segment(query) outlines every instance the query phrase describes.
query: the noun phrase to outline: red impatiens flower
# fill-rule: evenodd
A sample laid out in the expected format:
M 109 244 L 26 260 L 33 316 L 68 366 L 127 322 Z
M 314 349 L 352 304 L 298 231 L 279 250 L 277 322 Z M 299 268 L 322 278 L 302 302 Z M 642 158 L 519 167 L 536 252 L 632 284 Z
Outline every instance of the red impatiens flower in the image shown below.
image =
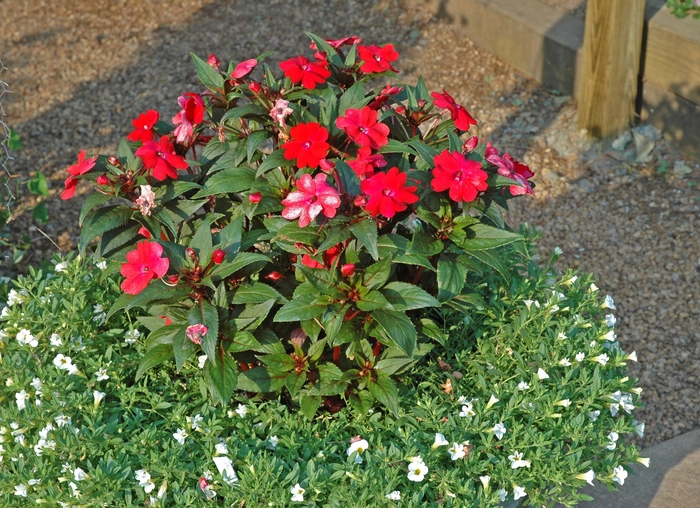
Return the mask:
M 364 146 L 358 150 L 357 158 L 354 160 L 346 160 L 347 164 L 352 168 L 361 181 L 374 175 L 375 169 L 386 166 L 387 162 L 381 154 L 372 154 L 370 147 Z
M 255 68 L 258 63 L 256 59 L 249 59 L 238 63 L 231 75 L 234 80 L 238 80 L 244 77 L 250 73 Z
M 337 40 L 333 40 L 325 39 L 326 44 L 327 43 L 335 49 L 337 49 L 344 45 L 348 45 L 351 46 L 360 43 L 362 39 L 357 36 L 351 36 L 349 37 L 345 37 Z M 316 43 L 312 41 L 310 44 L 310 49 L 317 51 L 318 49 Z
M 388 84 L 382 90 L 368 106 L 372 109 L 377 110 L 385 104 L 388 100 L 391 95 L 395 95 L 403 90 L 403 87 L 398 87 Z
M 378 173 L 368 179 L 361 182 L 361 191 L 369 197 L 365 208 L 375 217 L 380 214 L 388 218 L 392 217 L 397 213 L 407 209 L 407 204 L 412 204 L 418 201 L 418 197 L 415 193 L 417 186 L 406 186 L 407 174 L 400 171 L 397 167 L 393 167 L 386 173 Z
M 468 131 L 471 125 L 477 125 L 476 121 L 467 111 L 462 105 L 457 104 L 453 98 L 444 89 L 442 94 L 433 91 L 431 95 L 434 99 L 435 106 L 439 108 L 448 110 L 455 125 L 459 130 Z
M 434 177 L 430 184 L 435 192 L 442 192 L 449 189 L 449 195 L 452 200 L 458 202 L 470 202 L 475 200 L 479 191 L 484 191 L 488 187 L 486 182 L 488 175 L 482 168 L 481 163 L 473 160 L 468 160 L 459 152 L 450 152 L 446 150 L 434 158 L 435 168 L 431 171 Z
M 178 143 L 183 143 L 192 139 L 193 131 L 193 127 L 203 121 L 205 111 L 203 99 L 199 94 L 188 92 L 181 95 L 178 99 L 178 103 L 182 109 L 172 119 L 173 123 L 179 126 L 175 129 L 174 134 Z
M 334 264 L 342 252 L 342 246 L 338 244 L 323 252 L 322 256 L 323 260 L 323 264 L 322 264 L 315 260 L 311 256 L 304 254 L 302 257 L 301 263 L 307 267 L 321 269 L 328 269 Z
M 320 174 L 313 178 L 309 175 L 305 173 L 297 182 L 297 186 L 298 190 L 291 192 L 282 203 L 286 207 L 282 212 L 282 216 L 288 220 L 299 218 L 299 227 L 305 227 L 323 211 L 324 215 L 329 218 L 334 217 L 337 209 L 341 203 L 340 197 L 338 191 L 326 183 L 326 174 Z
M 315 89 L 317 84 L 324 83 L 327 78 L 332 74 L 327 68 L 329 63 L 326 60 L 310 61 L 305 57 L 301 55 L 297 57 L 289 59 L 280 63 L 280 68 L 284 71 L 284 75 L 290 78 L 293 83 L 297 84 L 301 83 L 304 88 L 309 89 Z
M 141 113 L 137 118 L 131 121 L 134 129 L 126 138 L 130 141 L 139 141 L 143 143 L 153 140 L 155 136 L 153 129 L 159 119 L 159 112 L 154 110 L 149 110 L 145 113 Z
M 374 45 L 366 46 L 358 45 L 358 53 L 362 63 L 360 70 L 364 73 L 382 73 L 389 70 L 395 72 L 399 72 L 390 63 L 398 59 L 399 53 L 395 51 L 393 43 L 381 47 Z
M 535 194 L 531 184 L 528 180 L 535 175 L 528 166 L 514 159 L 507 153 L 502 157 L 493 154 L 487 157 L 487 161 L 498 167 L 498 174 L 514 180 L 523 186 L 514 185 L 510 186 L 510 193 L 514 196 L 526 194 Z
M 178 176 L 177 169 L 186 169 L 188 165 L 187 161 L 182 157 L 176 154 L 174 148 L 167 135 L 163 135 L 157 143 L 154 141 L 148 141 L 135 152 L 136 156 L 141 158 L 145 168 L 153 171 L 153 177 L 157 180 L 161 181 L 168 177 L 176 180 Z
M 376 150 L 388 144 L 388 135 L 390 130 L 388 126 L 382 123 L 377 122 L 378 116 L 377 112 L 366 105 L 361 109 L 350 108 L 345 111 L 345 115 L 337 118 L 336 123 L 337 127 L 344 130 L 347 135 L 356 143 L 361 146 L 368 146 Z
M 149 283 L 153 279 L 162 277 L 166 274 L 169 267 L 169 260 L 161 256 L 163 252 L 163 247 L 158 243 L 145 240 L 137 243 L 136 249 L 127 253 L 126 258 L 127 262 L 122 265 L 120 272 L 126 279 L 122 282 L 121 287 L 126 294 L 135 295 L 140 293 Z
M 78 163 L 68 167 L 66 171 L 71 175 L 65 180 L 64 185 L 65 188 L 61 195 L 61 199 L 66 200 L 72 198 L 76 190 L 78 180 L 76 177 L 84 174 L 90 171 L 95 165 L 97 158 L 97 156 L 87 159 L 85 158 L 86 154 L 85 150 L 82 150 L 78 155 Z
M 310 122 L 305 124 L 300 124 L 290 129 L 290 134 L 291 140 L 285 143 L 281 146 L 284 150 L 284 156 L 286 160 L 297 160 L 296 164 L 299 168 L 306 167 L 315 168 L 319 166 L 320 160 L 326 157 L 330 146 L 326 141 L 329 136 L 327 129 L 315 122 Z

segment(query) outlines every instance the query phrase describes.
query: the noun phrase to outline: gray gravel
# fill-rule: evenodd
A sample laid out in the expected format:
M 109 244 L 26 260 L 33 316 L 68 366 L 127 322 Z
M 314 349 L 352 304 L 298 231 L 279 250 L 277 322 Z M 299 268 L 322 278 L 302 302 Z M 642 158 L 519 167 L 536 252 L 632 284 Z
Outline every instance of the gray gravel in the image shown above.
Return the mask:
M 662 142 L 657 142 L 649 162 L 633 164 L 623 152 L 610 152 L 583 139 L 576 130 L 576 103 L 568 98 L 552 95 L 423 10 L 402 11 L 392 0 L 281 1 L 207 0 L 72 0 L 15 0 L 3 2 L 0 20 L 0 58 L 10 70 L 2 74 L 15 93 L 5 104 L 9 122 L 20 134 L 26 147 L 12 164 L 16 173 L 26 180 L 38 168 L 50 177 L 52 188 L 48 206 L 52 220 L 44 230 L 65 250 L 75 245 L 81 194 L 68 203 L 58 200 L 66 166 L 74 162 L 78 150 L 104 153 L 115 150 L 118 138 L 130 131 L 130 119 L 149 108 L 159 109 L 165 118 L 176 113 L 179 92 L 198 89 L 189 51 L 205 57 L 212 51 L 224 60 L 251 58 L 273 47 L 279 51 L 273 62 L 307 51 L 306 29 L 330 38 L 358 34 L 369 43 L 395 42 L 403 57 L 398 61 L 402 79 L 411 81 L 422 73 L 433 90 L 448 89 L 479 121 L 478 135 L 491 137 L 497 147 L 530 164 L 536 175 L 536 197 L 517 201 L 511 213 L 512 223 L 529 222 L 543 233 L 542 248 L 550 250 L 558 245 L 565 251 L 559 266 L 571 266 L 596 273 L 602 291 L 611 293 L 618 305 L 618 335 L 623 350 L 637 352 L 640 362 L 631 366 L 632 374 L 640 378 L 647 406 L 637 411 L 638 420 L 648 423 L 643 445 L 648 446 L 700 426 L 700 331 L 698 297 L 700 238 L 695 234 L 700 194 L 695 186 L 700 174 L 694 161 L 685 161 L 689 170 L 674 174 L 671 168 L 683 157 Z M 28 260 L 35 264 L 56 250 L 22 218 L 12 223 L 15 236 L 27 231 L 34 242 Z M 0 272 L 12 273 L 12 267 L 2 266 Z M 562 4 L 569 0 L 546 0 Z

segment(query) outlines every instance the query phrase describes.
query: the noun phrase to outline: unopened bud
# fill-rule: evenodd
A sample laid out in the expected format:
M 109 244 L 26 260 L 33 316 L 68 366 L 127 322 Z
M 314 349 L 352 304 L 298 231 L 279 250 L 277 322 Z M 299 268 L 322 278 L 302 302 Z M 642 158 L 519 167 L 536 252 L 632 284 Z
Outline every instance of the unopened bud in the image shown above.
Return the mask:
M 212 53 L 212 54 L 209 55 L 207 62 L 210 66 L 217 70 L 219 69 L 220 63 L 221 63 L 219 59 L 216 55 Z
M 404 114 L 406 110 L 405 106 L 398 106 L 395 111 L 399 114 Z
M 251 81 L 249 84 L 249 90 L 256 94 L 258 94 L 261 90 L 261 85 L 260 83 L 255 81 Z
M 477 136 L 472 136 L 465 142 L 463 147 L 464 151 L 469 152 L 473 151 L 476 147 L 478 145 L 478 141 L 479 141 Z
M 138 232 L 140 235 L 148 239 L 151 239 L 152 237 L 151 233 L 144 227 L 141 227 Z
M 248 198 L 251 203 L 256 204 L 260 202 L 262 198 L 261 193 L 259 192 L 255 192 L 250 194 L 249 194 Z
M 110 156 L 107 160 L 108 163 L 115 166 L 119 165 L 119 159 L 115 156 Z
M 97 177 L 97 184 L 100 185 L 105 185 L 109 184 L 110 181 L 106 174 L 103 174 Z
M 353 202 L 355 206 L 360 207 L 364 207 L 367 202 L 367 200 L 365 196 L 359 195 L 355 197 Z
M 319 163 L 320 169 L 326 173 L 330 173 L 335 167 L 335 163 L 329 160 L 324 158 L 325 159 L 321 159 Z
M 225 252 L 220 249 L 216 249 L 212 254 L 212 261 L 217 265 L 222 263 L 225 257 Z
M 179 280 L 179 276 L 180 275 L 176 274 L 168 277 L 168 282 L 172 284 L 177 284 Z
M 193 260 L 196 260 L 197 256 L 196 251 L 195 253 L 194 249 L 188 247 L 185 252 L 188 257 Z
M 277 281 L 283 278 L 282 274 L 276 271 L 274 271 L 264 276 L 265 279 L 273 281 Z
M 426 100 L 422 99 L 418 99 L 417 102 L 417 106 L 418 104 L 419 109 L 423 109 L 426 104 Z
M 343 264 L 341 268 L 341 272 L 344 277 L 348 277 L 352 276 L 355 272 L 355 265 L 353 264 Z

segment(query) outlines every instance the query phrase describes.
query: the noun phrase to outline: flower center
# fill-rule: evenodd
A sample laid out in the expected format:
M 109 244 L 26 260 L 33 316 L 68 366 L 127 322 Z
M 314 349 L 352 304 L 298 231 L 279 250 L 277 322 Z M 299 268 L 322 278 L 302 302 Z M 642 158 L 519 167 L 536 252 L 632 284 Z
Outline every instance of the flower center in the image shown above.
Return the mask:
M 148 272 L 149 270 L 148 266 L 143 265 L 141 269 L 141 273 L 144 274 Z
M 380 62 L 382 59 L 383 58 L 379 55 L 375 55 L 374 57 L 375 61 Z
M 309 141 L 306 142 L 302 144 L 302 149 L 307 150 L 309 150 L 311 146 L 311 142 Z
M 368 128 L 363 126 L 364 127 L 360 127 L 359 130 L 361 133 L 366 134 L 369 130 Z
M 307 72 L 311 70 L 311 66 L 307 64 L 305 64 L 301 66 L 302 70 L 307 71 Z
M 385 196 L 392 197 L 394 196 L 395 192 L 393 189 L 385 189 L 382 191 Z
M 454 172 L 453 179 L 458 182 L 461 181 L 463 176 L 461 171 L 459 171 L 455 173 Z

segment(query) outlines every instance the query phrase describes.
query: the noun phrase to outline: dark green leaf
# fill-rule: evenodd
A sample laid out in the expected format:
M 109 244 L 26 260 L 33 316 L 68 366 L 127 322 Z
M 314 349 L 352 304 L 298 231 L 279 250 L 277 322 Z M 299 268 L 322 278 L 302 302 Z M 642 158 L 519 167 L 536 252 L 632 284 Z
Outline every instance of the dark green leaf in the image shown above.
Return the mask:
M 523 237 L 517 233 L 488 226 L 484 224 L 474 224 L 468 228 L 468 238 L 458 246 L 467 251 L 488 250 L 516 241 L 523 240 Z
M 363 286 L 360 289 L 360 298 L 356 303 L 357 309 L 364 311 L 372 311 L 378 309 L 385 309 L 392 310 L 392 306 L 388 301 L 383 294 L 378 291 L 369 290 Z
M 368 384 L 368 388 L 372 396 L 379 402 L 386 407 L 396 416 L 398 415 L 398 391 L 393 381 L 388 376 L 379 375 L 377 378 Z
M 306 381 L 306 372 L 304 371 L 299 372 L 293 371 L 286 376 L 285 381 L 285 385 L 287 388 L 291 397 L 295 398 L 303 386 Z
M 85 219 L 81 233 L 79 244 L 79 252 L 84 255 L 87 245 L 102 234 L 108 231 L 124 224 L 129 220 L 132 210 L 128 207 L 124 205 L 118 205 L 114 206 L 109 206 L 95 210 L 90 212 Z
M 258 359 L 265 365 L 278 372 L 288 372 L 295 368 L 296 364 L 295 360 L 287 353 L 280 353 L 278 354 L 270 354 L 258 356 Z
M 255 177 L 257 178 L 268 171 L 274 168 L 279 167 L 289 167 L 294 163 L 284 158 L 284 152 L 281 148 L 273 152 L 265 158 L 258 168 Z
M 398 311 L 405 311 L 428 307 L 436 307 L 440 306 L 440 302 L 431 295 L 421 288 L 413 284 L 395 281 L 388 284 L 381 289 L 388 302 Z
M 114 196 L 109 195 L 105 195 L 101 193 L 96 192 L 87 196 L 84 202 L 80 212 L 79 221 L 78 225 L 82 227 L 84 219 L 89 212 L 94 208 L 103 204 Z
M 379 153 L 403 153 L 413 155 L 419 155 L 416 151 L 408 145 L 393 139 L 389 139 L 389 143 L 380 148 Z
M 385 284 L 389 277 L 391 272 L 391 256 L 389 255 L 372 265 L 369 266 L 365 271 L 363 278 L 363 285 L 370 289 L 375 289 L 379 288 Z
M 190 287 L 177 286 L 173 287 L 165 285 L 160 279 L 151 282 L 142 292 L 137 295 L 122 294 L 111 307 L 108 313 L 108 318 L 112 316 L 115 312 L 122 310 L 128 310 L 134 307 L 144 307 L 155 302 L 161 302 L 173 300 L 178 301 L 186 297 L 190 292 Z
M 227 404 L 236 388 L 238 383 L 238 371 L 236 362 L 229 354 L 223 353 L 219 359 L 218 366 L 207 361 L 204 370 L 204 375 L 215 403 Z
M 37 171 L 34 178 L 28 181 L 27 184 L 28 190 L 33 194 L 44 196 L 48 196 L 49 192 L 48 187 L 48 183 L 45 177 L 41 172 Z
M 33 219 L 43 224 L 47 223 L 49 219 L 49 215 L 44 201 L 40 201 L 32 210 L 32 215 Z
M 257 367 L 240 373 L 238 377 L 237 389 L 256 393 L 260 392 L 264 393 L 277 391 L 284 386 L 287 373 L 283 372 L 276 372 L 270 369 L 263 367 Z
M 437 274 L 438 286 L 438 294 L 437 299 L 441 302 L 449 301 L 461 292 L 464 286 L 466 280 L 467 270 L 463 264 L 459 263 L 455 255 L 448 254 L 444 254 L 439 257 Z
M 173 348 L 172 344 L 161 344 L 147 351 L 143 358 L 141 360 L 138 367 L 136 375 L 136 380 L 140 379 L 145 372 L 156 366 L 165 362 L 173 357 Z
M 266 350 L 260 342 L 249 332 L 239 332 L 234 335 L 232 343 L 228 347 L 228 351 L 231 353 L 235 353 L 251 351 L 260 352 L 266 352 Z
M 314 295 L 309 295 L 299 298 L 295 298 L 284 305 L 277 313 L 274 318 L 274 322 L 291 322 L 309 319 L 317 317 L 323 313 L 328 305 L 328 300 L 318 298 Z
M 255 170 L 246 166 L 241 166 L 222 170 L 212 176 L 204 183 L 203 188 L 192 198 L 195 199 L 216 195 L 241 192 L 250 189 L 255 179 Z
M 396 345 L 400 349 L 411 359 L 416 346 L 417 338 L 417 332 L 415 327 L 406 314 L 402 312 L 387 310 L 376 310 L 371 313 L 372 318 L 376 321 Z
M 426 233 L 420 232 L 415 232 L 413 238 L 409 244 L 406 253 L 410 255 L 413 254 L 427 256 L 433 256 L 443 251 L 444 245 L 442 241 Z
M 348 108 L 360 109 L 368 103 L 370 99 L 365 99 L 364 83 L 361 81 L 356 81 L 351 87 L 344 92 L 340 99 L 338 111 L 338 116 L 343 116 Z
M 193 59 L 196 71 L 200 79 L 205 86 L 212 91 L 222 93 L 224 88 L 224 79 L 221 73 L 210 65 L 205 61 L 198 57 L 194 53 L 190 53 Z
M 247 152 L 247 158 L 249 163 L 254 162 L 254 155 L 256 151 L 265 141 L 270 135 L 270 132 L 266 130 L 259 130 L 251 133 L 248 137 L 246 148 Z
M 131 222 L 113 229 L 104 233 L 99 242 L 95 254 L 99 257 L 109 258 L 116 249 L 128 243 L 132 240 L 137 237 L 141 224 Z
M 302 398 L 300 406 L 302 412 L 309 420 L 313 419 L 316 412 L 320 406 L 322 401 L 321 396 L 307 395 Z
M 378 260 L 379 256 L 377 245 L 378 235 L 376 221 L 369 219 L 363 219 L 350 225 L 350 230 L 360 243 L 366 247 L 373 259 Z
M 186 336 L 186 325 L 180 325 L 177 330 L 176 333 L 172 335 L 172 343 L 174 356 L 176 364 L 176 368 L 178 372 L 182 369 L 182 367 L 187 360 L 195 351 L 195 346 Z
M 361 191 L 360 186 L 360 182 L 354 170 L 344 161 L 337 160 L 335 161 L 336 167 L 344 192 L 351 196 L 359 195 Z
M 492 250 L 485 250 L 481 251 L 474 251 L 470 252 L 470 255 L 494 269 L 498 271 L 506 280 L 510 280 L 508 268 L 503 259 L 500 252 Z
M 407 358 L 395 357 L 393 358 L 388 358 L 379 360 L 374 366 L 375 370 L 379 372 L 385 376 L 389 376 L 393 375 L 409 366 L 415 362 Z
M 264 283 L 254 282 L 253 283 L 238 287 L 235 292 L 232 301 L 233 304 L 259 303 L 273 299 L 278 302 L 286 302 L 286 300 L 278 291 Z

